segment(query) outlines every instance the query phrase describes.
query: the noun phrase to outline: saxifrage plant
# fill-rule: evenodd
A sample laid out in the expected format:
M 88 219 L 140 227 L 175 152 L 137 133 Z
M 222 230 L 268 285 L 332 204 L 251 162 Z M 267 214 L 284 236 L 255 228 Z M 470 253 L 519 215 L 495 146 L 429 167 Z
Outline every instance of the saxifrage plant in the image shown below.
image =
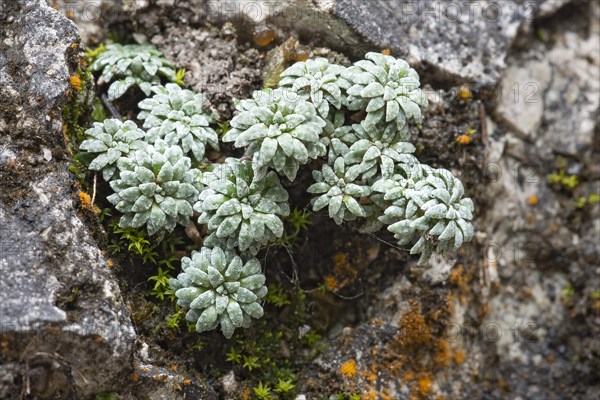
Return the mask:
M 200 251 L 182 259 L 183 272 L 170 282 L 180 306 L 188 309 L 186 316 L 200 332 L 220 327 L 226 337 L 231 337 L 236 328 L 249 326 L 251 318 L 261 318 L 263 311 L 260 303 L 266 294 L 265 279 L 256 256 L 260 249 L 277 241 L 284 233 L 283 218 L 289 214 L 288 194 L 280 182 L 278 174 L 293 182 L 301 167 L 310 163 L 315 182 L 306 189 L 315 196 L 311 201 L 314 211 L 325 209 L 336 223 L 360 222 L 364 231 L 375 232 L 386 225 L 401 245 L 412 243 L 411 254 L 421 254 L 420 263 L 425 263 L 434 252 L 447 256 L 473 237 L 473 202 L 465 197 L 462 183 L 448 171 L 420 164 L 410 141 L 409 122 L 420 124 L 427 98 L 421 89 L 418 74 L 403 60 L 377 53 L 370 53 L 350 67 L 335 64 L 323 58 L 296 63 L 282 73 L 280 88 L 255 91 L 251 99 L 238 101 L 230 129 L 222 139 L 245 151 L 242 159 L 228 158 L 221 164 L 212 164 L 204 158 L 207 147 L 219 150 L 217 134 L 210 126 L 213 120 L 203 107 L 202 96 L 172 84 L 160 87 L 161 79 L 178 80 L 174 68 L 153 48 L 140 46 L 111 46 L 97 58 L 93 68 L 104 71 L 101 80 L 108 82 L 117 77 L 119 85 L 109 88 L 109 98 L 114 99 L 131 85 L 138 84 L 148 98 L 139 103 L 144 131 L 131 121 L 108 120 L 90 130 L 82 149 L 99 154 L 89 168 L 101 170 L 115 192 L 109 199 L 123 215 L 119 224 L 124 227 L 146 227 L 150 234 L 172 231 L 177 224 L 188 225 L 195 210 L 199 224 L 205 224 L 207 233 Z M 189 154 L 204 171 L 195 169 Z

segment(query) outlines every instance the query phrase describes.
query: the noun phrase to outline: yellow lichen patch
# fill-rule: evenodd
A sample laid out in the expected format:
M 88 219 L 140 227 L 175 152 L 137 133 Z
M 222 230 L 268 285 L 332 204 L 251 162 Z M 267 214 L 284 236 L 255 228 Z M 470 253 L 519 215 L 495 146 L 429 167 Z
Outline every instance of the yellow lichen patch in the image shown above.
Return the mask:
M 333 291 L 338 287 L 338 283 L 335 277 L 331 276 L 326 276 L 325 279 L 325 285 L 328 291 Z
M 69 78 L 72 89 L 78 92 L 82 90 L 83 84 L 81 79 L 79 75 L 78 74 L 74 74 L 76 75 L 73 75 Z
M 465 359 L 465 353 L 463 349 L 458 349 L 454 352 L 453 357 L 453 359 L 454 363 L 458 365 L 463 363 Z
M 189 385 L 191 382 L 191 380 L 189 379 L 184 379 L 183 382 L 184 385 Z
M 455 139 L 455 142 L 461 145 L 466 145 L 470 144 L 472 139 L 471 138 L 469 135 L 461 135 Z
M 249 400 L 251 395 L 251 390 L 250 388 L 246 388 L 242 394 L 242 400 Z
M 114 264 L 113 260 L 109 258 L 110 259 L 106 259 L 106 265 L 110 268 L 111 268 L 115 265 Z
M 131 380 L 134 382 L 138 382 L 139 380 L 139 376 L 137 372 L 137 371 L 134 370 L 131 375 Z
M 441 339 L 436 345 L 436 351 L 434 357 L 434 362 L 439 365 L 446 367 L 451 364 L 452 356 L 452 352 L 449 344 L 446 339 Z
M 177 391 L 181 391 L 182 389 L 182 388 L 178 382 L 173 382 L 173 385 L 172 386 L 173 390 Z
M 527 203 L 532 206 L 534 206 L 538 204 L 539 200 L 537 196 L 535 195 L 531 195 L 527 197 Z
M 391 50 L 389 49 L 385 49 L 381 51 L 381 54 L 389 56 L 391 55 Z
M 178 366 L 174 364 L 173 365 L 172 364 L 170 368 L 173 372 L 177 372 L 178 367 L 176 367 Z
M 87 208 L 91 206 L 91 198 L 89 194 L 83 191 L 80 191 L 79 194 L 79 198 L 82 205 L 83 206 Z
M 401 330 L 396 336 L 396 343 L 402 348 L 406 350 L 412 350 L 416 347 L 425 346 L 429 345 L 433 342 L 433 338 L 431 330 L 418 306 L 414 305 L 411 309 L 403 315 L 400 322 Z
M 464 100 L 467 100 L 472 98 L 472 92 L 470 86 L 467 84 L 463 85 L 459 88 L 459 97 Z
M 378 400 L 379 394 L 379 393 L 373 390 L 370 391 L 361 395 L 361 399 L 366 400 Z
M 82 209 L 83 208 L 90 211 L 95 212 L 95 213 L 99 211 L 98 207 L 93 204 L 91 200 L 91 198 L 89 194 L 85 192 L 80 190 L 79 193 L 79 198 Z
M 356 374 L 357 368 L 356 363 L 354 359 L 351 359 L 341 364 L 339 370 L 341 374 L 348 378 L 353 378 Z
M 423 375 L 418 379 L 417 390 L 418 395 L 422 398 L 429 396 L 432 390 L 432 386 L 433 386 L 431 377 L 428 375 Z

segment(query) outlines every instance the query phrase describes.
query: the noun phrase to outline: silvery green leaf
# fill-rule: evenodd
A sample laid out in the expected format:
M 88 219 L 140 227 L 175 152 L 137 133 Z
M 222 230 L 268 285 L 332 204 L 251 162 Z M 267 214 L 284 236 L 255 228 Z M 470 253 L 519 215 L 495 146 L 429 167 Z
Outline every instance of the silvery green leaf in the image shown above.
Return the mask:
M 438 238 L 440 241 L 444 241 L 452 239 L 455 235 L 456 231 L 456 224 L 454 221 L 450 221 L 444 230 L 440 235 Z
M 105 154 L 99 154 L 90 164 L 88 168 L 91 170 L 101 171 L 108 163 L 108 156 Z
M 216 311 L 216 306 L 210 306 L 203 311 L 198 320 L 196 324 L 196 329 L 199 333 L 213 329 L 218 315 Z
M 313 208 L 314 211 L 318 211 L 322 209 L 329 204 L 329 197 L 326 195 L 322 195 L 314 201 Z
M 448 212 L 448 207 L 443 204 L 439 204 L 430 208 L 425 212 L 425 216 L 426 216 L 433 219 L 440 219 L 445 217 L 447 210 Z
M 126 93 L 128 89 L 136 84 L 136 80 L 132 78 L 128 78 L 123 80 L 117 81 L 112 84 L 111 85 L 108 90 L 108 94 L 109 100 L 113 101 L 121 97 Z
M 255 303 L 244 304 L 240 304 L 240 306 L 244 312 L 245 312 L 254 318 L 260 318 L 263 316 L 264 312 L 262 307 L 258 303 L 254 302 Z
M 191 308 L 202 309 L 206 308 L 213 304 L 216 298 L 215 293 L 213 290 L 206 290 L 205 292 L 199 295 L 194 299 L 191 302 L 190 306 Z
M 184 287 L 177 290 L 176 293 L 177 298 L 181 299 L 189 303 L 191 303 L 195 298 L 199 296 L 202 292 L 199 288 L 191 287 Z
M 221 204 L 219 208 L 217 210 L 216 215 L 223 216 L 229 216 L 240 212 L 241 210 L 241 205 L 237 199 L 230 199 Z
M 231 321 L 235 327 L 241 327 L 243 323 L 243 314 L 242 310 L 237 302 L 233 301 L 231 301 L 227 306 L 227 313 Z
M 345 203 L 347 209 L 353 214 L 358 217 L 366 217 L 366 214 L 364 210 L 356 200 L 352 197 L 348 196 L 344 196 L 344 205 Z
M 241 215 L 233 215 L 228 217 L 223 220 L 216 232 L 218 237 L 225 237 L 229 236 L 238 229 L 238 225 L 239 226 L 242 219 Z

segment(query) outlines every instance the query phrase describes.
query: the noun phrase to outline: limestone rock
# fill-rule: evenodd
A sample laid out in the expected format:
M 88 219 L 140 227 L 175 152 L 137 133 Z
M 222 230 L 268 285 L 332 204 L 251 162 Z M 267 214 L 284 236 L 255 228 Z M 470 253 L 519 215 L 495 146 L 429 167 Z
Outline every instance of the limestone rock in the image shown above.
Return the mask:
M 4 364 L 0 366 L 0 376 L 7 374 L 19 378 L 12 380 L 0 379 L 0 398 L 16 398 L 22 393 L 45 398 L 86 396 L 116 388 L 130 374 L 135 334 L 116 281 L 111 275 L 104 258 L 78 213 L 77 191 L 73 189 L 74 178 L 68 170 L 69 165 L 63 137 L 61 115 L 68 100 L 69 76 L 75 72 L 80 39 L 76 27 L 42 0 L 16 0 L 2 3 L 0 10 L 0 111 L 0 272 L 0 332 L 2 336 L 2 357 Z M 14 387 L 20 381 L 23 387 Z

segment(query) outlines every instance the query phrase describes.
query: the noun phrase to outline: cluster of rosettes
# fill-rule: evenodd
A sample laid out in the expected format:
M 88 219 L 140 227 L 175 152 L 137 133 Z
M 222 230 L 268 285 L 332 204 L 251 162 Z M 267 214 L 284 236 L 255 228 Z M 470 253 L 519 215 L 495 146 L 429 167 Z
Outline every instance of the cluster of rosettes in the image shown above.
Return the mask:
M 91 71 L 102 71 L 99 83 L 109 83 L 115 79 L 108 89 L 108 96 L 110 100 L 114 100 L 124 95 L 131 86 L 138 86 L 148 97 L 151 93 L 151 88 L 155 85 L 161 85 L 161 77 L 172 82 L 177 82 L 177 74 L 173 66 L 155 47 L 148 45 L 129 45 L 111 44 L 100 54 L 90 66 Z
M 191 152 L 197 161 L 201 161 L 204 157 L 207 145 L 215 150 L 219 149 L 217 132 L 208 125 L 213 121 L 211 116 L 203 110 L 203 95 L 186 90 L 175 84 L 153 87 L 154 96 L 139 102 L 139 108 L 143 111 L 138 114 L 138 119 L 144 121 L 143 128 L 147 130 L 146 141 L 153 144 L 157 139 L 163 139 L 170 145 L 179 145 L 185 153 Z
M 281 218 L 289 215 L 288 193 L 281 185 L 277 174 L 271 170 L 263 179 L 256 179 L 251 162 L 228 157 L 224 164 L 215 165 L 212 171 L 203 174 L 202 182 L 206 187 L 200 194 L 199 198 L 193 209 L 201 213 L 198 222 L 202 224 L 207 224 L 210 234 L 204 240 L 205 245 L 221 247 L 231 249 L 237 248 L 241 251 L 249 251 L 254 254 L 261 248 L 275 241 L 283 235 L 284 228 Z
M 260 302 L 268 292 L 265 282 L 265 277 L 262 273 L 260 262 L 255 258 L 242 258 L 233 251 L 204 247 L 198 252 L 192 252 L 191 258 L 186 257 L 182 258 L 182 268 L 183 272 L 169 282 L 177 298 L 177 304 L 188 309 L 185 319 L 196 323 L 196 331 L 202 332 L 214 329 L 220 325 L 222 332 L 226 338 L 231 338 L 236 328 L 249 326 L 252 318 L 261 318 L 263 314 L 263 309 Z
M 418 74 L 403 60 L 377 53 L 368 53 L 364 59 L 347 68 L 331 64 L 325 59 L 297 63 L 283 73 L 280 85 L 293 91 L 314 104 L 326 122 L 320 141 L 328 147 L 328 163 L 319 171 L 312 171 L 315 182 L 307 192 L 319 195 L 311 200 L 315 211 L 327 208 L 330 217 L 338 224 L 360 218 L 364 220 L 363 231 L 374 232 L 387 223 L 401 244 L 409 243 L 419 231 L 420 238 L 411 250 L 413 254 L 422 253 L 421 262 L 426 261 L 434 250 L 445 255 L 460 247 L 464 241 L 471 240 L 473 232 L 471 223 L 473 206 L 471 200 L 462 198 L 464 194 L 460 181 L 444 170 L 435 170 L 420 164 L 413 154 L 416 149 L 409 142 L 408 121 L 421 122 L 421 107 L 427 106 L 427 99 L 421 90 Z M 344 108 L 358 112 L 353 119 L 363 113 L 365 120 L 353 125 L 347 124 Z
M 185 318 L 196 323 L 196 331 L 202 332 L 219 327 L 228 339 L 238 327 L 248 327 L 251 318 L 261 318 L 263 311 L 260 302 L 268 292 L 256 253 L 284 235 L 283 218 L 289 215 L 288 192 L 281 186 L 279 175 L 294 181 L 301 167 L 320 157 L 327 158 L 320 169 L 313 171 L 314 183 L 308 189 L 315 212 L 327 208 L 329 216 L 338 224 L 361 219 L 364 231 L 374 232 L 386 225 L 401 245 L 414 242 L 410 254 L 421 254 L 420 263 L 426 261 L 434 251 L 446 256 L 473 238 L 473 202 L 464 196 L 462 183 L 448 171 L 420 164 L 414 155 L 416 148 L 409 142 L 408 122 L 422 123 L 421 107 L 427 106 L 427 97 L 421 92 L 418 74 L 403 60 L 377 53 L 370 53 L 350 67 L 334 64 L 323 58 L 296 63 L 281 74 L 280 88 L 254 92 L 252 99 L 240 101 L 229 131 L 221 139 L 247 151 L 243 159 L 227 158 L 223 164 L 211 164 L 204 159 L 208 148 L 219 150 L 218 134 L 210 126 L 214 119 L 203 107 L 203 96 L 172 84 L 161 85 L 161 78 L 174 82 L 180 78 L 172 66 L 154 47 L 111 45 L 92 63 L 92 70 L 102 71 L 101 84 L 116 80 L 108 89 L 109 99 L 119 98 L 130 86 L 137 85 L 149 97 L 138 104 L 144 131 L 131 121 L 107 120 L 87 131 L 89 138 L 81 144 L 81 149 L 97 154 L 89 169 L 101 171 L 115 193 L 107 198 L 122 215 L 119 226 L 137 228 L 146 225 L 149 235 L 173 231 L 177 224 L 187 225 L 196 211 L 199 223 L 205 224 L 208 232 L 200 251 L 182 259 L 183 272 L 169 282 L 180 305 L 188 310 Z M 209 164 L 204 173 L 194 167 L 189 156 L 197 163 Z
M 110 185 L 114 192 L 108 199 L 122 215 L 119 226 L 137 228 L 146 224 L 150 236 L 162 230 L 172 232 L 177 224 L 185 226 L 193 214 L 193 205 L 199 194 L 201 171 L 191 168 L 191 160 L 183 155 L 181 148 L 177 146 L 171 146 L 159 139 L 153 146 L 147 146 L 143 149 L 130 153 L 128 157 L 122 157 L 117 162 L 119 173 L 118 178 L 111 181 Z

